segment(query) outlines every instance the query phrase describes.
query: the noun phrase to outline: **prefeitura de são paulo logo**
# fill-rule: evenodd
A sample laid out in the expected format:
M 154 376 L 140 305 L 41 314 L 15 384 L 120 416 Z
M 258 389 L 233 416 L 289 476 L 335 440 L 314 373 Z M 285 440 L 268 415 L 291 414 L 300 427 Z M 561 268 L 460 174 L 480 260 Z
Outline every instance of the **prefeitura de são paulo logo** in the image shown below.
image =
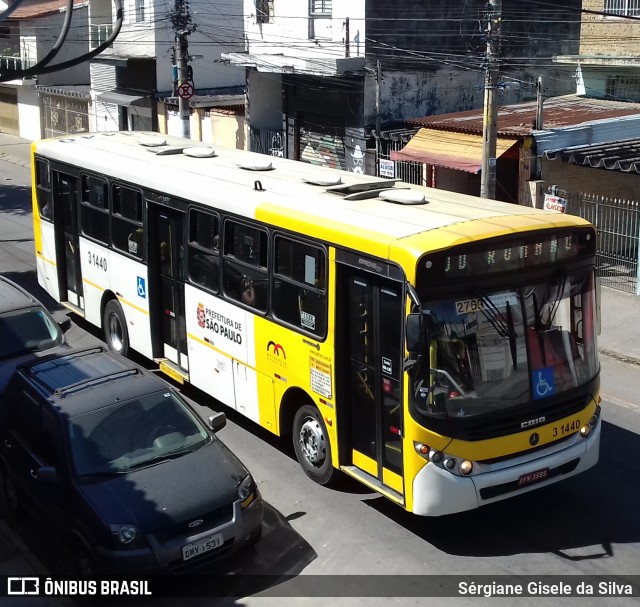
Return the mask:
M 205 326 L 205 309 L 203 304 L 202 303 L 198 303 L 197 312 L 197 317 L 198 325 L 202 328 L 206 327 Z

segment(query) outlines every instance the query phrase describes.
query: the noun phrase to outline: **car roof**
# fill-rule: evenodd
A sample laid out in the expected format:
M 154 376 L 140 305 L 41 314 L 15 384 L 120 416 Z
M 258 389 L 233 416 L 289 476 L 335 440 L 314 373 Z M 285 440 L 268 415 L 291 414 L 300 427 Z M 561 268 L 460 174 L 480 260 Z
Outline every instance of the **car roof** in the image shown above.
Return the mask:
M 24 289 L 12 281 L 3 276 L 0 276 L 0 313 L 3 313 L 34 306 L 41 305 L 35 298 Z
M 72 417 L 110 405 L 146 394 L 170 388 L 164 380 L 129 360 L 108 351 L 102 347 L 80 350 L 76 350 L 68 354 L 48 357 L 21 367 L 21 374 L 35 386 L 62 412 Z

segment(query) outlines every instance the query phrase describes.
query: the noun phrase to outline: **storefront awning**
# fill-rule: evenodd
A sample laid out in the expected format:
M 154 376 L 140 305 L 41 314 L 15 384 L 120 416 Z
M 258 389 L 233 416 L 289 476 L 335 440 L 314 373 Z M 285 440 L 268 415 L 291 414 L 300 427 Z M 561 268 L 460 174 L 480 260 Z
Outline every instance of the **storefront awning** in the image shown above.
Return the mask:
M 447 131 L 425 128 L 421 128 L 401 150 L 391 152 L 391 159 L 417 162 L 469 172 L 475 174 L 480 172 L 482 165 L 483 141 L 482 136 L 474 134 Z M 517 139 L 498 138 L 496 144 L 496 157 L 499 158 L 505 155 L 518 143 Z
M 98 94 L 97 99 L 105 103 L 112 103 L 121 106 L 149 106 L 149 101 L 146 97 L 127 94 L 112 91 Z

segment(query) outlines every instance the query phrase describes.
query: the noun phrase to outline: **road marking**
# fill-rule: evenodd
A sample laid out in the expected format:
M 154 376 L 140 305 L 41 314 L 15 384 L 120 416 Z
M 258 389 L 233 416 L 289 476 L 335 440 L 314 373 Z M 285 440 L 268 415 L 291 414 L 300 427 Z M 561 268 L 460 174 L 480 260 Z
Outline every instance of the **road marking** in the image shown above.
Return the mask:
M 601 393 L 602 399 L 613 404 L 629 409 L 640 411 L 640 405 L 616 398 L 612 396 Z

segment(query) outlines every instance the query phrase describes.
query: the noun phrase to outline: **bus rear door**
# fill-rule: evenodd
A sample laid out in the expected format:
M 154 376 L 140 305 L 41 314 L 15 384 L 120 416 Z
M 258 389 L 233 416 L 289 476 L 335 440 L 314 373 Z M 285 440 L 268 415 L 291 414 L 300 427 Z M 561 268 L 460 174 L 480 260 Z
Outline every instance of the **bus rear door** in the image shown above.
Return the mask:
M 169 361 L 177 374 L 171 373 L 169 369 L 163 369 L 180 381 L 180 376 L 184 379 L 188 370 L 188 362 L 184 302 L 184 233 L 185 213 L 165 206 L 149 203 L 149 249 L 150 253 L 149 266 L 150 306 L 152 333 L 154 337 L 154 359 Z
M 78 228 L 78 204 L 79 192 L 78 177 L 59 171 L 52 171 L 55 229 L 56 253 L 60 301 L 70 303 L 80 311 L 84 310 L 84 303 Z

